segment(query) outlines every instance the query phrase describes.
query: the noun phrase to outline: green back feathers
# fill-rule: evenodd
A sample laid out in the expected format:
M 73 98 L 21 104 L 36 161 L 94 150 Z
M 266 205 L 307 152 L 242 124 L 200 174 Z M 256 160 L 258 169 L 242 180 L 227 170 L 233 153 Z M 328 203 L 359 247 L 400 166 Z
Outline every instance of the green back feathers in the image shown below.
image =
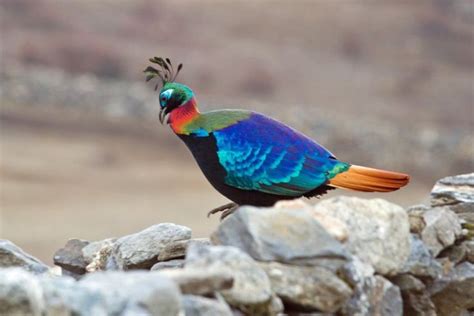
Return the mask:
M 252 112 L 244 110 L 217 110 L 219 111 L 214 111 L 203 113 L 193 120 L 184 126 L 183 131 L 187 134 L 195 134 L 203 136 L 207 136 L 206 134 L 225 128 L 245 119 L 249 118 Z

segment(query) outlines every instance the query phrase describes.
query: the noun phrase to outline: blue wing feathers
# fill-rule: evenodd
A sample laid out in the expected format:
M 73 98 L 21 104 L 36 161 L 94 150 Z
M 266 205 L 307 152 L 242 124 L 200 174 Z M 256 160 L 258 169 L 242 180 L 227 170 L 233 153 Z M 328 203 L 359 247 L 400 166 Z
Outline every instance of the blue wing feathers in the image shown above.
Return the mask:
M 272 194 L 291 196 L 299 196 L 306 192 L 310 191 L 327 182 L 329 173 L 336 165 L 345 164 L 336 160 L 330 152 L 304 135 L 279 122 L 254 112 L 248 119 L 240 121 L 228 127 L 214 132 L 218 150 L 217 154 L 220 163 L 227 172 L 225 180 L 226 184 L 245 190 L 256 190 Z

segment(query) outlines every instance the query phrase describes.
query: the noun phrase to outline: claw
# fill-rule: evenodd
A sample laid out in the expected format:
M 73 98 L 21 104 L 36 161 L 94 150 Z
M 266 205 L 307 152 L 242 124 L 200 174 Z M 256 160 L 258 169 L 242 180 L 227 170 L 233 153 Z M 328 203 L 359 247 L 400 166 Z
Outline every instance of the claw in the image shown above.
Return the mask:
M 221 220 L 227 216 L 228 215 L 229 215 L 237 209 L 239 205 L 238 205 L 235 203 L 228 203 L 226 204 L 221 206 L 211 210 L 211 211 L 208 212 L 207 217 L 210 217 L 210 215 L 220 212 L 224 212 L 223 213 L 221 216 Z

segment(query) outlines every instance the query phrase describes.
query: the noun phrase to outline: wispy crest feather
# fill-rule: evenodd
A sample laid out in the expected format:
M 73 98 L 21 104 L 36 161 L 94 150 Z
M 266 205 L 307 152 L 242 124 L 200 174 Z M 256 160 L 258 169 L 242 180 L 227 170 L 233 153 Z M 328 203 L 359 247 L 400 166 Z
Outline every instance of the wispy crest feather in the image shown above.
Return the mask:
M 174 82 L 183 66 L 181 62 L 175 70 L 169 58 L 164 58 L 155 56 L 155 57 L 149 59 L 149 61 L 155 64 L 159 65 L 160 68 L 158 69 L 152 66 L 148 66 L 144 71 L 146 75 L 146 80 L 147 82 L 157 77 L 161 79 L 162 86 L 169 82 Z M 156 91 L 158 87 L 158 82 L 155 86 Z

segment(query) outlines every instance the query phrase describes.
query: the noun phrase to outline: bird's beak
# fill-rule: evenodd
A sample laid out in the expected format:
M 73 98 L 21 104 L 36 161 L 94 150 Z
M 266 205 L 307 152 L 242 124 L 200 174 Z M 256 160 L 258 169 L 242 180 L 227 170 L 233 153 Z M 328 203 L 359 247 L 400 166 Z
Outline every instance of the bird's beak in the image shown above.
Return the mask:
M 164 110 L 167 108 L 161 108 L 160 112 L 159 113 L 159 120 L 162 125 L 163 125 L 167 112 Z

